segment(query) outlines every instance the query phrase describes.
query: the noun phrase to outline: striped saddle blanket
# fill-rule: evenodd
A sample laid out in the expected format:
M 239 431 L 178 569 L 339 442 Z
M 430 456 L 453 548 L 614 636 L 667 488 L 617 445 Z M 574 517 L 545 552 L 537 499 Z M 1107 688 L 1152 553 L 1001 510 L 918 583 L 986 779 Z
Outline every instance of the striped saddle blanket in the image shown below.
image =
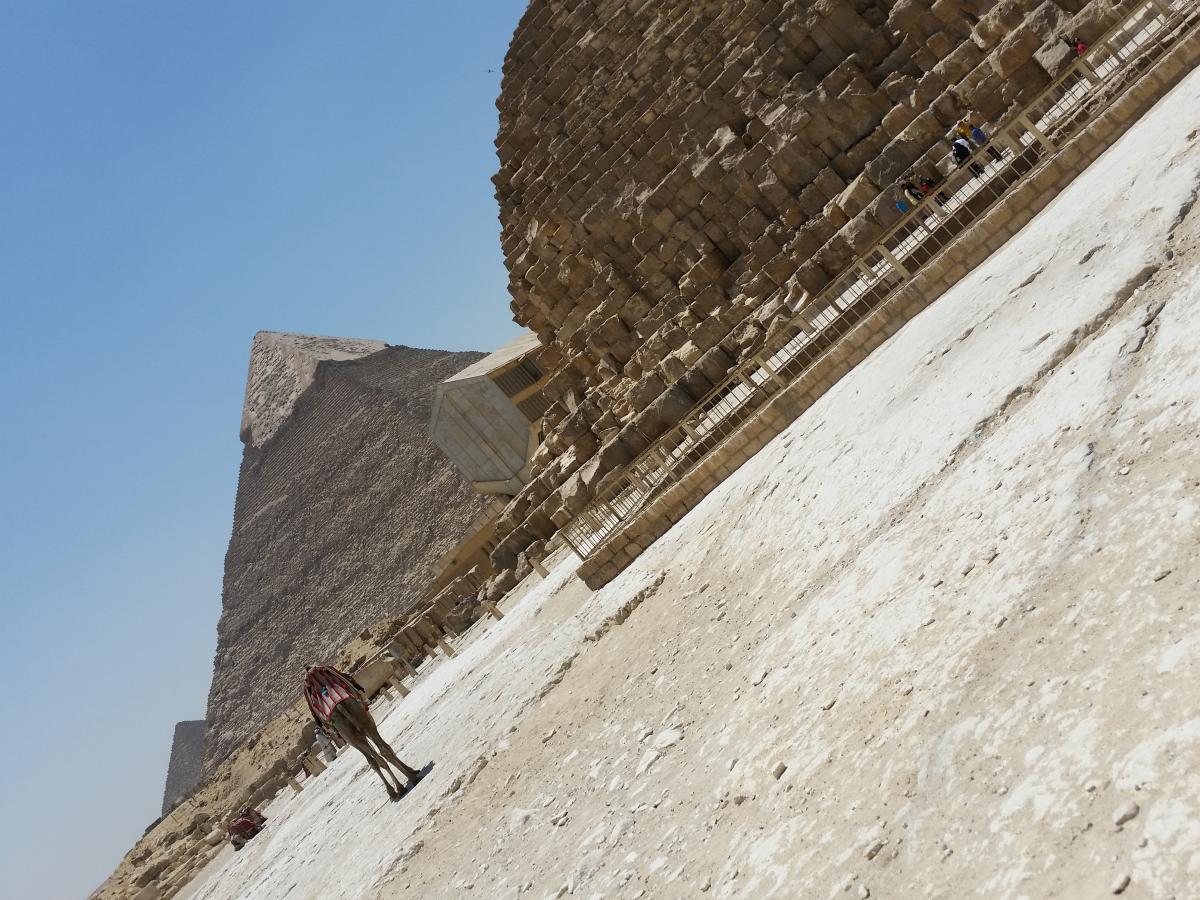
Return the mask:
M 342 673 L 329 667 L 318 666 L 309 669 L 305 675 L 304 694 L 310 710 L 323 722 L 328 723 L 335 708 L 345 700 L 357 697 L 357 693 L 350 679 Z

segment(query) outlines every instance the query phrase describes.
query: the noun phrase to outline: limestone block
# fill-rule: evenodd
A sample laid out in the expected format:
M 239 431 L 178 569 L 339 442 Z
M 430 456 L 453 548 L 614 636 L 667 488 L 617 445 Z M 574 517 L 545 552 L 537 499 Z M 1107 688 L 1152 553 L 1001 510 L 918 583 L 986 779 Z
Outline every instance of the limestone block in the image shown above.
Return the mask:
M 1058 40 L 1061 33 L 1069 18 L 1065 10 L 1055 0 L 1046 0 L 1026 16 L 1025 23 L 1043 42 Z
M 1075 52 L 1060 39 L 1052 39 L 1045 44 L 1036 52 L 1034 57 L 1038 64 L 1051 78 L 1056 77 L 1076 60 Z
M 879 187 L 864 173 L 854 179 L 837 197 L 834 202 L 850 218 L 857 216 L 879 193 Z
M 1008 33 L 989 58 L 990 65 L 1001 78 L 1010 79 L 1028 62 L 1041 45 L 1042 40 L 1032 28 L 1023 22 Z

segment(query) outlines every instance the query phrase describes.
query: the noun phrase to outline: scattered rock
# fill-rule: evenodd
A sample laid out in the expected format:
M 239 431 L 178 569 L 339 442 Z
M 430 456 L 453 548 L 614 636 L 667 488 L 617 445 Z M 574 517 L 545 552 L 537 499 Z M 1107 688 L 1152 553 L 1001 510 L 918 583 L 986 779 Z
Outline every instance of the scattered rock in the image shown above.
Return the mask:
M 867 900 L 871 895 L 869 888 L 864 885 L 860 885 L 857 893 L 859 898 L 862 898 L 862 900 Z
M 826 702 L 821 704 L 820 708 L 824 711 L 828 711 L 835 705 L 837 698 L 829 698 Z
M 902 696 L 909 696 L 913 691 L 915 687 L 911 684 L 907 684 L 901 687 L 900 692 Z
M 639 762 L 634 775 L 640 776 L 648 770 L 661 755 L 657 750 L 649 749 L 643 756 Z
M 678 729 L 672 728 L 660 732 L 655 738 L 652 745 L 655 750 L 662 751 L 678 743 L 683 737 L 682 731 Z
M 775 765 L 771 773 L 775 780 L 779 780 L 787 770 L 787 765 L 781 762 Z
M 546 743 L 554 737 L 556 733 L 556 728 L 553 728 L 543 735 L 541 739 L 542 743 Z
M 998 628 L 1003 627 L 1007 623 L 1008 619 L 1006 615 L 1000 615 L 995 622 L 995 627 Z
M 765 670 L 758 670 L 752 679 L 752 685 L 757 686 L 761 684 L 766 679 L 768 672 Z
M 1164 569 L 1156 573 L 1152 578 L 1153 582 L 1158 582 L 1163 580 L 1171 574 L 1173 570 L 1169 569 Z
M 635 820 L 631 817 L 627 816 L 618 820 L 614 825 L 608 836 L 608 844 L 616 844 L 635 823 Z
M 1135 802 L 1129 801 L 1121 806 L 1114 812 L 1113 819 L 1114 824 L 1119 827 L 1136 817 L 1140 813 L 1140 808 Z
M 970 574 L 970 572 L 974 569 L 975 565 L 974 562 L 968 562 L 961 571 L 961 575 L 964 577 Z
M 712 885 L 711 879 L 705 878 L 701 884 L 699 888 L 700 892 L 703 893 L 708 891 L 711 889 Z
M 882 850 L 887 842 L 881 838 L 876 838 L 866 847 L 864 855 L 867 860 L 873 860 Z
M 1123 874 L 1115 880 L 1111 888 L 1111 893 L 1116 894 L 1120 894 L 1124 892 L 1131 882 L 1131 877 L 1127 874 Z

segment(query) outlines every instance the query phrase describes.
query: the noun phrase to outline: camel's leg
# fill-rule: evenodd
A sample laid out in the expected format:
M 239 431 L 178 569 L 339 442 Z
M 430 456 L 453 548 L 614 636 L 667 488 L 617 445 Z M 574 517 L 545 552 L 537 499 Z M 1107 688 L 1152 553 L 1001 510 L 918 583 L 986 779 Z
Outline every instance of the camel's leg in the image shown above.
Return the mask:
M 382 780 L 389 795 L 394 798 L 402 795 L 405 790 L 399 779 L 388 767 L 386 762 L 371 745 L 366 735 L 355 720 L 356 716 L 342 714 L 349 711 L 343 709 L 350 703 L 344 703 L 334 710 L 334 725 L 348 744 L 360 752 L 366 759 L 370 766 Z M 387 776 L 391 776 L 390 782 Z
M 392 763 L 410 781 L 410 786 L 418 781 L 421 777 L 419 772 L 402 761 L 390 745 L 383 739 L 373 718 L 368 710 L 362 707 L 356 707 L 351 712 L 359 729 L 373 742 L 384 759 Z

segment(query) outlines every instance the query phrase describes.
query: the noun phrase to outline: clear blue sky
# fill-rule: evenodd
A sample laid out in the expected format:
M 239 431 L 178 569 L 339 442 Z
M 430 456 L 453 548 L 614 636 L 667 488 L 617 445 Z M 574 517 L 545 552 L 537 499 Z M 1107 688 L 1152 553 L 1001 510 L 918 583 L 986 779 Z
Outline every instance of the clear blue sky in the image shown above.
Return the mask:
M 204 716 L 238 463 L 240 407 L 251 336 L 260 329 L 339 335 L 446 349 L 489 349 L 513 336 L 491 183 L 500 64 L 525 3 L 518 0 L 336 3 L 312 0 L 0 1 L 0 326 L 4 421 L 0 446 L 0 592 L 7 677 L 0 744 L 0 896 L 18 898 L 79 898 L 97 886 L 158 812 L 173 723 Z

